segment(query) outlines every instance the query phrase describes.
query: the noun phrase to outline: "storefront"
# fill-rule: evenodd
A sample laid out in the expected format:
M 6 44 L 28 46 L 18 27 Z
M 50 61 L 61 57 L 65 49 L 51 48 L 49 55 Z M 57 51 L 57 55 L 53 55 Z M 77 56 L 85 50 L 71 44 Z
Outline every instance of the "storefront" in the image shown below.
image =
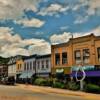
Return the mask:
M 61 67 L 59 68 L 53 68 L 52 71 L 52 75 L 57 78 L 61 79 L 70 78 L 71 71 L 71 67 Z
M 100 71 L 99 67 L 93 66 L 82 66 L 83 69 L 86 75 L 86 79 L 85 77 L 86 82 L 89 82 L 96 83 L 96 84 L 100 82 Z M 79 66 L 75 66 L 71 68 L 73 69 L 72 70 L 71 77 L 73 77 L 75 79 L 76 78 L 76 74 L 78 67 Z M 78 71 L 78 72 L 77 76 L 80 77 L 82 77 L 83 74 L 82 71 Z

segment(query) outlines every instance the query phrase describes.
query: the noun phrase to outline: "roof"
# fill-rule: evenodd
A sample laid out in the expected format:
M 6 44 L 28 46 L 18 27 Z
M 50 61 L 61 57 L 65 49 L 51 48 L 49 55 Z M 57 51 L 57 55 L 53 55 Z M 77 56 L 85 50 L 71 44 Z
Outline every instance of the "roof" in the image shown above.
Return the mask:
M 24 56 L 21 58 L 24 60 L 34 58 L 36 58 L 37 55 L 35 54 L 36 55 Z
M 44 55 L 37 55 L 36 59 L 46 58 L 51 57 L 51 54 L 48 54 Z

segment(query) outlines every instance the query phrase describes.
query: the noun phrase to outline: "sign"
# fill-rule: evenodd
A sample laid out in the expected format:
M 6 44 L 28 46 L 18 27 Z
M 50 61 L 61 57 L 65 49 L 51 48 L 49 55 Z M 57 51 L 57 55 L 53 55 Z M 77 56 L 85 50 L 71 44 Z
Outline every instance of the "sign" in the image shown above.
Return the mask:
M 89 66 L 82 66 L 82 67 L 84 71 L 92 70 L 96 67 L 95 66 L 91 66 L 87 65 Z M 73 66 L 72 69 L 72 71 L 77 71 L 78 66 Z
M 56 73 L 63 73 L 64 71 L 64 69 L 56 69 Z
M 83 67 L 81 66 L 80 65 L 77 69 L 76 74 L 75 73 L 76 80 L 80 82 L 80 90 L 83 90 L 83 80 L 85 79 L 86 75 L 86 74 Z M 78 73 L 79 71 L 82 72 L 82 78 L 80 79 L 78 79 Z
M 78 67 L 75 75 L 77 81 L 83 81 L 85 79 L 86 75 L 85 71 L 84 71 L 83 67 Z M 80 79 L 78 79 L 78 73 L 79 71 L 82 72 L 82 78 Z

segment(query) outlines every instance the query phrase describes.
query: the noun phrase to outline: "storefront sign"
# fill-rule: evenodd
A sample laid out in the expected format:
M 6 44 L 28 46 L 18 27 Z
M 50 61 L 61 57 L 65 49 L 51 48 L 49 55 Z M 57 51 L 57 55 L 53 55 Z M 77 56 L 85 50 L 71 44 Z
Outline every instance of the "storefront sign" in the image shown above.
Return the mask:
M 64 69 L 56 69 L 56 73 L 63 73 L 64 71 Z
M 85 79 L 86 75 L 85 71 L 84 71 L 83 67 L 78 67 L 76 72 L 75 75 L 76 81 L 83 81 Z M 79 79 L 78 78 L 78 72 L 81 72 L 82 74 L 81 78 L 82 77 L 83 78 Z

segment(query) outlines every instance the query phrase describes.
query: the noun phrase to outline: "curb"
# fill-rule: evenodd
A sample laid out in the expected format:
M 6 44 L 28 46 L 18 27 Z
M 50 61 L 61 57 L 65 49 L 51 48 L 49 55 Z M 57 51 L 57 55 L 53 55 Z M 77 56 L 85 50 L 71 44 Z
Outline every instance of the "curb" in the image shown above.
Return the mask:
M 67 91 L 65 90 L 64 92 L 63 90 L 60 89 L 57 89 L 57 88 L 52 88 L 50 87 L 50 90 L 48 86 L 47 88 L 46 87 L 42 87 L 42 86 L 31 86 L 31 85 L 27 85 L 30 90 L 32 90 L 33 87 L 33 89 L 36 88 L 36 89 L 39 89 L 40 91 L 42 91 L 46 93 L 48 92 L 48 93 L 55 93 L 56 94 L 66 95 L 67 97 L 68 95 L 72 95 L 72 96 L 85 96 L 85 94 L 81 94 L 81 93 L 79 94 L 80 93 L 74 92 L 69 90 Z M 22 88 L 25 88 L 26 85 L 22 85 Z M 68 92 L 73 92 L 73 93 L 68 93 Z M 21 86 L 21 85 L 18 85 L 18 86 Z M 48 90 L 47 89 L 48 88 Z M 24 86 L 24 87 L 23 87 Z M 46 88 L 46 89 L 45 88 Z M 56 89 L 57 89 L 57 90 Z M 58 91 L 57 91 L 58 90 Z

